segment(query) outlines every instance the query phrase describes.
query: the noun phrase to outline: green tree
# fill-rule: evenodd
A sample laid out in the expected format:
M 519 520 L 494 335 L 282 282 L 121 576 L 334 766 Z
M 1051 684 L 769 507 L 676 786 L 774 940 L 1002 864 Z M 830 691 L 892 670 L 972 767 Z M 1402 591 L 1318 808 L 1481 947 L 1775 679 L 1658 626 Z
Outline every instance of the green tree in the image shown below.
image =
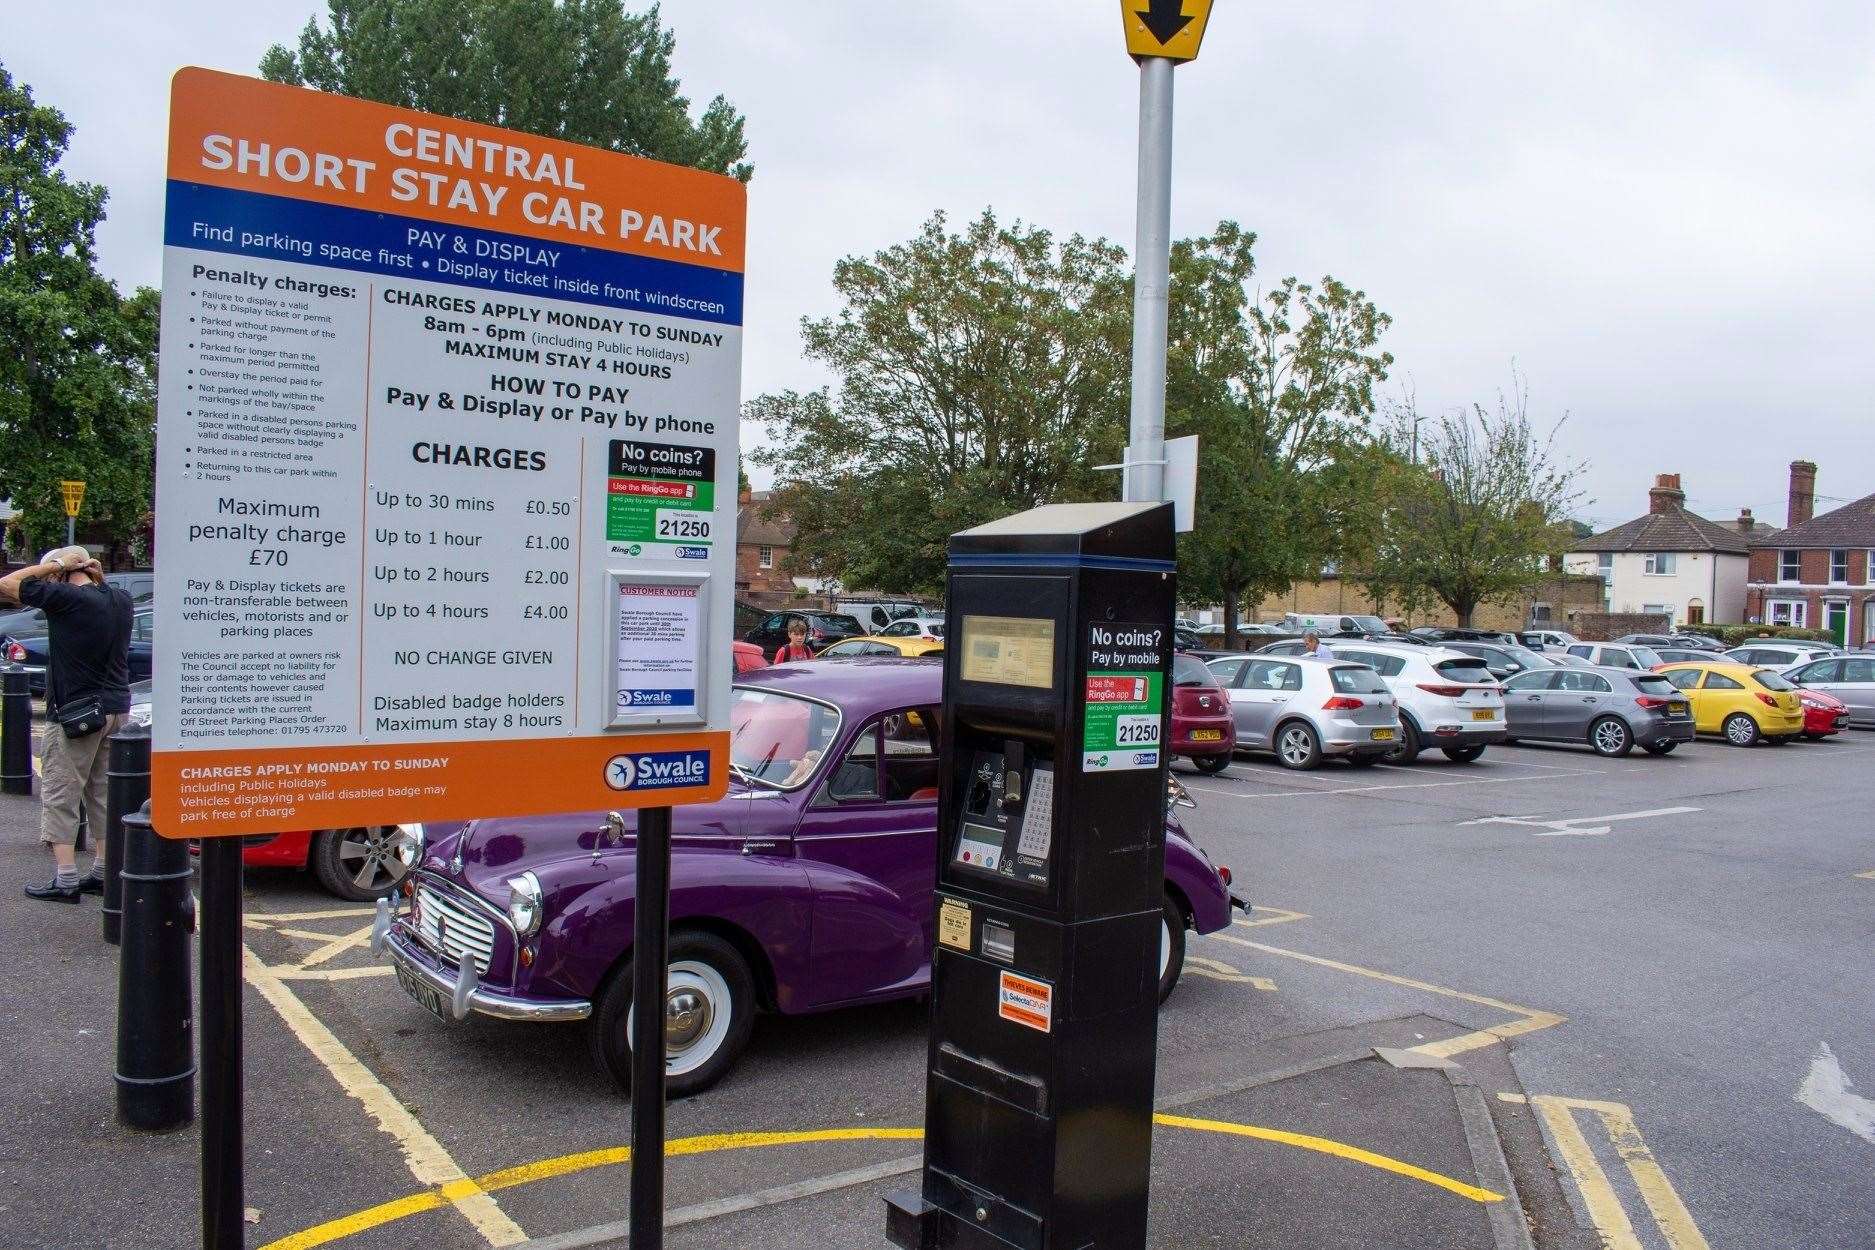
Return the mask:
M 625 13 L 620 0 L 328 0 L 328 27 L 311 18 L 300 34 L 297 51 L 276 44 L 263 56 L 259 71 L 268 79 L 518 130 L 750 179 L 744 117 L 719 95 L 693 121 L 690 105 L 670 72 L 675 35 L 661 26 L 657 5 L 639 14 Z
M 1359 557 L 1371 542 L 1370 495 L 1378 464 L 1366 435 L 1377 383 L 1384 381 L 1393 358 L 1377 346 L 1391 320 L 1360 292 L 1328 276 L 1317 287 L 1288 277 L 1254 301 L 1248 290 L 1255 236 L 1226 221 L 1209 238 L 1180 242 L 1173 251 L 1168 370 L 1167 416 L 1169 433 L 1198 433 L 1200 456 L 1195 528 L 1180 540 L 1180 593 L 1187 602 L 1220 602 L 1225 612 L 1226 646 L 1235 647 L 1240 606 Z
M 1427 423 L 1410 397 L 1395 405 L 1383 441 L 1394 462 L 1377 509 L 1386 523 L 1373 552 L 1371 579 L 1374 586 L 1408 607 L 1442 602 L 1464 627 L 1480 603 L 1512 601 L 1551 577 L 1572 535 L 1565 516 L 1582 498 L 1577 487 L 1584 466 L 1560 459 L 1554 444 L 1562 419 L 1544 436 L 1535 431 L 1529 414 L 1528 390 L 1519 377 L 1509 393 L 1499 393 L 1494 411 L 1477 404 Z M 1413 430 L 1430 423 L 1432 432 L 1418 437 L 1415 463 Z
M 67 478 L 88 482 L 82 524 L 89 533 L 114 543 L 129 540 L 140 531 L 149 509 L 152 474 L 157 293 L 145 288 L 126 300 L 95 268 L 95 229 L 104 216 L 105 189 L 93 184 L 69 181 L 58 168 L 73 129 L 56 109 L 36 104 L 30 90 L 0 67 L 0 344 L 0 497 L 9 497 L 22 514 L 16 525 L 34 550 L 62 541 L 65 523 L 58 482 Z
M 933 593 L 942 590 L 948 534 L 1010 512 L 1064 500 L 1111 497 L 1117 481 L 1091 466 L 1118 457 L 1125 435 L 1130 298 L 1124 254 L 1110 243 L 1074 236 L 1060 242 L 1043 229 L 1001 224 L 989 210 L 955 233 L 940 212 L 914 238 L 867 258 L 844 258 L 835 268 L 834 285 L 844 304 L 835 316 L 802 321 L 805 353 L 839 377 L 838 389 L 764 394 L 745 405 L 746 418 L 765 427 L 769 442 L 753 456 L 777 476 L 772 508 L 795 521 L 792 571 L 878 590 Z

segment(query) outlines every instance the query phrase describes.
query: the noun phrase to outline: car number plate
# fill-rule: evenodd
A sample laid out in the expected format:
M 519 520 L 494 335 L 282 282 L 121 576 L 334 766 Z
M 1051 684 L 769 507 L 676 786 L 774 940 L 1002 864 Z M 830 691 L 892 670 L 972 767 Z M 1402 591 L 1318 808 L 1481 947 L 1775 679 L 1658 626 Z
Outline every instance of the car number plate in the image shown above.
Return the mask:
M 1472 719 L 1475 721 L 1489 721 L 1495 719 L 1495 712 L 1491 709 L 1475 709 L 1472 713 Z
M 1200 729 L 1192 731 L 1191 738 L 1194 741 L 1214 742 L 1222 739 L 1222 730 Z
M 1673 702 L 1668 705 L 1668 711 L 1670 716 L 1679 717 L 1683 717 L 1689 714 L 1689 708 L 1687 704 L 1683 702 Z
M 414 975 L 401 966 L 394 964 L 394 970 L 401 986 L 412 999 L 446 1023 L 453 1021 L 440 993 L 419 981 Z
M 1371 738 L 1375 741 L 1390 741 L 1395 739 L 1395 731 L 1391 728 L 1379 728 L 1371 730 Z

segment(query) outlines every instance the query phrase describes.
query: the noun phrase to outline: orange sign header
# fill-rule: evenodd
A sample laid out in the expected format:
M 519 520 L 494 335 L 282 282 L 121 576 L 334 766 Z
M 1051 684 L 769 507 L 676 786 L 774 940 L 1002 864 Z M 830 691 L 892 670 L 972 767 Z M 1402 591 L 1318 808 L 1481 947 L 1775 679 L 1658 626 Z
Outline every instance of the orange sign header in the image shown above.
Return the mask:
M 194 67 L 179 70 L 172 83 L 168 176 L 175 180 L 395 214 L 739 272 L 744 268 L 746 190 L 735 178 L 518 132 Z

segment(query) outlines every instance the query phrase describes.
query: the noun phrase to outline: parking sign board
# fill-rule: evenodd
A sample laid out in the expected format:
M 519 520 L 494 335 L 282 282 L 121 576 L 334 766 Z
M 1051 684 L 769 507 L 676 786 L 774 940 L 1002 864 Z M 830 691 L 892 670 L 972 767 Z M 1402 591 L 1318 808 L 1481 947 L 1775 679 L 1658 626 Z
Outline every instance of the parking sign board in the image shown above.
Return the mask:
M 153 817 L 164 835 L 190 837 L 707 801 L 725 790 L 735 491 L 717 476 L 736 468 L 745 198 L 735 179 L 499 129 L 210 71 L 186 68 L 173 81 L 166 224 L 157 524 Z

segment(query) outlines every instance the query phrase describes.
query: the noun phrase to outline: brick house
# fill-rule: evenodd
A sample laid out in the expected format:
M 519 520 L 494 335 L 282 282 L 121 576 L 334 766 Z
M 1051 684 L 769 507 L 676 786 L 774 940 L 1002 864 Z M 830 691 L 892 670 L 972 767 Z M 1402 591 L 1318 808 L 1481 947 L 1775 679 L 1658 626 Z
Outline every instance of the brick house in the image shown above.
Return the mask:
M 1649 492 L 1649 510 L 1645 515 L 1575 542 L 1564 560 L 1568 572 L 1600 576 L 1606 586 L 1604 610 L 1611 613 L 1668 617 L 1674 627 L 1702 623 L 1740 623 L 1745 615 L 1750 539 L 1740 532 L 1740 525 L 1755 525 L 1746 512 L 1732 526 L 1713 521 L 1687 510 L 1679 473 L 1662 473 Z
M 1825 630 L 1849 646 L 1875 644 L 1875 495 L 1868 495 L 1821 515 L 1814 515 L 1816 464 L 1797 460 L 1790 465 L 1787 528 L 1752 540 L 1746 614 L 1751 622 Z
M 788 552 L 794 536 L 794 526 L 783 517 L 767 515 L 765 505 L 770 499 L 770 492 L 757 492 L 744 489 L 738 496 L 736 571 L 736 589 L 739 594 L 769 594 L 792 595 L 797 588 L 786 570 Z

